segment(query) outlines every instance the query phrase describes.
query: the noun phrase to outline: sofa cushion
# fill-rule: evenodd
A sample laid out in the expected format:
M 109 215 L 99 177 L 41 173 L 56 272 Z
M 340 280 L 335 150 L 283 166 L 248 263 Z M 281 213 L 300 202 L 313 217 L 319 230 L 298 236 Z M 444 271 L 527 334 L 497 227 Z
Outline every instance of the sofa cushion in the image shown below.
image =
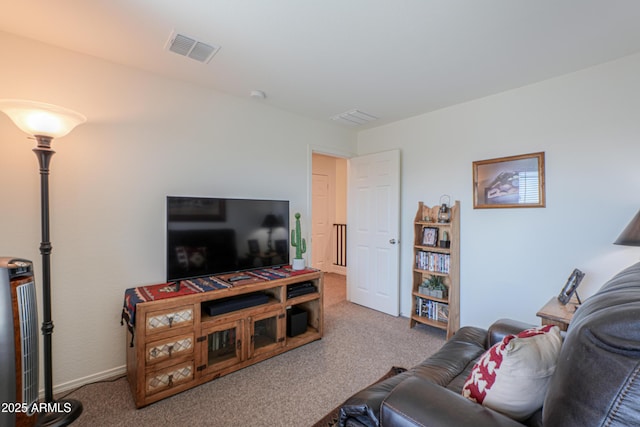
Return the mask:
M 408 378 L 396 387 L 383 402 L 380 413 L 380 426 L 410 427 L 460 427 L 464 426 L 483 427 L 523 427 L 520 423 L 487 407 L 473 403 L 460 395 L 429 381 L 414 376 Z
M 462 394 L 466 397 L 518 420 L 526 419 L 542 406 L 550 379 L 554 372 L 562 343 L 560 332 L 557 326 L 548 325 L 541 327 L 528 329 L 515 335 L 508 335 L 489 349 L 474 366 L 462 390 Z
M 457 333 L 445 343 L 442 348 L 419 364 L 410 369 L 415 376 L 445 387 L 449 387 L 453 384 L 459 384 L 457 388 L 452 388 L 453 391 L 460 392 L 463 384 L 473 366 L 480 356 L 486 351 L 487 331 L 480 328 L 470 327 L 464 327 L 455 332 Z

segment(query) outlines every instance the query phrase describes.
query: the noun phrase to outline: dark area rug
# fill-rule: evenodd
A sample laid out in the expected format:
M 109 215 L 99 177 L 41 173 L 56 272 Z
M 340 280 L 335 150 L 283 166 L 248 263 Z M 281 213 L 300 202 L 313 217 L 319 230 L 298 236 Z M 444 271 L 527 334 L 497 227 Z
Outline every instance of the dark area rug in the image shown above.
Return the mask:
M 338 425 L 339 417 L 339 409 L 341 405 L 335 408 L 320 420 L 311 427 L 334 427 Z M 378 383 L 386 379 L 406 371 L 406 369 L 401 367 L 396 367 L 394 366 L 383 376 L 372 384 Z

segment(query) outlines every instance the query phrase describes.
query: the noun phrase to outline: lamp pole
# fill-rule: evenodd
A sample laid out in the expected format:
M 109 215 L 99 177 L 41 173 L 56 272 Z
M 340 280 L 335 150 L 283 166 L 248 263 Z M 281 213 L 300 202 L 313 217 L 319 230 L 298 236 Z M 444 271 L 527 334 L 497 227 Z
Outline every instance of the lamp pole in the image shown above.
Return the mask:
M 41 238 L 40 251 L 42 258 L 43 319 L 41 330 L 43 335 L 44 385 L 45 401 L 48 405 L 54 403 L 53 407 L 47 407 L 47 411 L 39 416 L 36 426 L 49 427 L 60 427 L 69 425 L 81 415 L 83 408 L 81 402 L 73 399 L 62 400 L 55 402 L 53 395 L 53 383 L 52 374 L 53 370 L 52 357 L 52 336 L 54 325 L 52 320 L 51 281 L 51 262 L 50 258 L 52 250 L 50 239 L 49 186 L 50 161 L 55 152 L 51 147 L 52 137 L 48 136 L 35 135 L 37 146 L 33 150 L 38 159 L 41 182 Z
M 52 250 L 52 246 L 50 241 L 49 222 L 49 167 L 51 158 L 55 152 L 51 147 L 52 138 L 47 136 L 40 136 L 36 135 L 37 147 L 33 149 L 39 161 L 41 182 L 40 184 L 41 196 L 41 238 L 40 251 L 42 258 L 43 315 L 43 321 L 41 330 L 43 335 L 43 342 L 44 346 L 43 351 L 44 360 L 45 402 L 48 403 L 53 402 L 52 367 L 52 335 L 54 327 L 52 320 L 51 303 L 51 268 L 50 255 Z
M 0 111 L 6 113 L 19 128 L 36 139 L 38 145 L 33 150 L 38 159 L 40 170 L 41 184 L 41 237 L 40 251 L 42 258 L 43 320 L 41 329 L 43 336 L 44 386 L 46 406 L 44 412 L 39 412 L 36 425 L 43 427 L 61 427 L 69 425 L 81 415 L 83 408 L 81 402 L 73 399 L 54 400 L 53 392 L 52 335 L 54 327 L 52 320 L 51 305 L 51 265 L 50 258 L 52 247 L 50 240 L 49 185 L 49 169 L 51 158 L 55 152 L 51 147 L 51 143 L 54 137 L 61 137 L 67 134 L 76 126 L 86 121 L 86 117 L 76 112 L 58 106 L 31 101 L 15 100 L 0 100 Z

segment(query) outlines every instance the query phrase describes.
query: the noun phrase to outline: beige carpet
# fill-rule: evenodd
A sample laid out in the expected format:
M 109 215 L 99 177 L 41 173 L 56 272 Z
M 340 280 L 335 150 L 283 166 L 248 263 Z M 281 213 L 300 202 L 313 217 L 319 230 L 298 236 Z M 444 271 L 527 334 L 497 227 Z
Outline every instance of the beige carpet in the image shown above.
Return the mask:
M 328 273 L 325 277 L 325 335 L 322 339 L 259 363 L 141 409 L 136 410 L 125 378 L 113 382 L 87 385 L 68 396 L 80 400 L 84 406 L 84 412 L 73 426 L 133 426 L 138 427 L 153 426 L 288 427 L 311 426 L 352 394 L 381 377 L 393 366 L 411 367 L 437 350 L 444 341 L 444 332 L 423 326 L 410 329 L 408 319 L 389 316 L 345 301 L 345 285 L 343 276 Z

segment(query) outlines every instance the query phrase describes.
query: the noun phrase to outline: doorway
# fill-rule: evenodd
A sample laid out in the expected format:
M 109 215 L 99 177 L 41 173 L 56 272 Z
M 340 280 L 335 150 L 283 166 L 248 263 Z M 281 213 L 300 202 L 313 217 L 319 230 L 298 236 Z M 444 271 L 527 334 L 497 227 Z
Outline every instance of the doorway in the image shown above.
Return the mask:
M 399 265 L 400 200 L 399 193 L 400 171 L 400 150 L 392 150 L 367 155 L 345 158 L 312 152 L 311 207 L 311 266 L 325 272 L 341 274 L 346 278 L 346 300 L 395 316 L 399 315 L 400 298 Z M 344 242 L 340 242 L 338 228 L 341 223 L 345 225 Z M 344 265 L 340 262 L 341 244 L 344 251 Z
M 318 153 L 312 153 L 312 180 L 311 233 L 311 266 L 328 273 L 335 273 L 346 276 L 346 234 L 345 230 L 347 215 L 347 159 Z

